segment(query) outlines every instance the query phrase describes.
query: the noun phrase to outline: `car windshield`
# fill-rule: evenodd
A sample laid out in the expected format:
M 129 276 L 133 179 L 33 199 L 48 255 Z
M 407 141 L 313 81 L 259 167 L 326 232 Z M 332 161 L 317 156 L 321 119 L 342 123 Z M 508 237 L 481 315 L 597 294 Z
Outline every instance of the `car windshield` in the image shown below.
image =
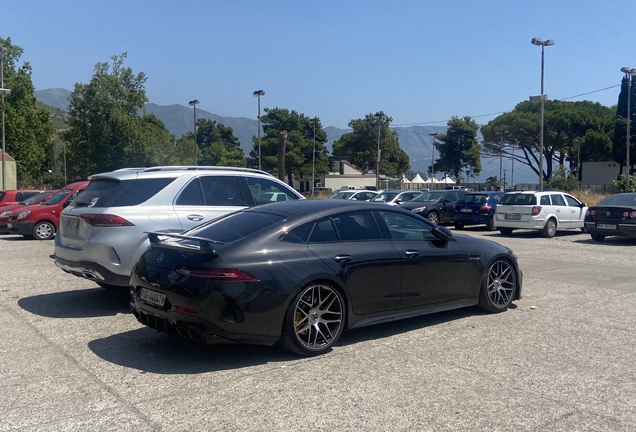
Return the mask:
M 41 204 L 46 205 L 54 205 L 59 204 L 62 200 L 63 202 L 64 198 L 72 192 L 70 189 L 61 189 L 54 195 L 43 203 Z
M 440 192 L 434 191 L 432 192 L 425 192 L 419 195 L 412 200 L 410 201 L 415 202 L 435 202 L 447 192 Z
M 397 192 L 382 192 L 372 199 L 372 201 L 378 202 L 391 201 L 400 193 Z
M 598 206 L 609 205 L 630 207 L 636 207 L 636 194 L 616 194 L 618 195 L 613 195 L 599 202 Z
M 347 199 L 352 196 L 354 192 L 339 192 L 330 197 L 333 199 Z
M 32 204 L 44 196 L 51 194 L 51 192 L 44 192 L 39 194 L 38 194 L 29 198 L 21 203 L 20 204 L 24 205 L 28 205 Z

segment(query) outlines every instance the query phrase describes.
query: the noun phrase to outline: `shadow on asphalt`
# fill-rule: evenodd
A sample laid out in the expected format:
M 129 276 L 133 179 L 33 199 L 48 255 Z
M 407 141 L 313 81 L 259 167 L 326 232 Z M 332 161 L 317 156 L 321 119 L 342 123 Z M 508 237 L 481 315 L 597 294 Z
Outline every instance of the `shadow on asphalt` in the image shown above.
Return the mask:
M 618 237 L 609 237 L 605 238 L 602 242 L 595 241 L 588 237 L 587 239 L 581 240 L 574 240 L 573 243 L 590 244 L 596 245 L 619 246 L 636 246 L 636 238 Z
M 217 344 L 213 345 L 197 344 L 176 336 L 168 335 L 146 327 L 118 334 L 89 342 L 88 346 L 96 355 L 106 361 L 122 366 L 152 373 L 165 374 L 194 374 L 266 364 L 304 360 L 310 361 L 310 357 L 299 356 L 276 346 Z M 380 339 L 478 314 L 486 314 L 477 308 L 470 307 L 462 309 L 444 312 L 352 330 L 344 332 L 336 346 L 346 346 L 369 340 Z
M 18 301 L 18 305 L 26 311 L 38 315 L 53 318 L 85 318 L 105 316 L 113 316 L 119 313 L 131 313 L 129 306 L 129 294 L 127 289 L 117 290 L 107 290 L 103 288 L 92 288 L 65 292 L 45 294 L 23 298 Z

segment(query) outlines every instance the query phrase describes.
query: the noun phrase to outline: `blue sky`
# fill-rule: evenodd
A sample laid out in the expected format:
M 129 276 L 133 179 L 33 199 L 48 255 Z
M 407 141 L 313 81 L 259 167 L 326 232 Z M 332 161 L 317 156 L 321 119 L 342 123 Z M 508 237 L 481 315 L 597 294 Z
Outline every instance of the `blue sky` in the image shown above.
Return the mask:
M 392 125 L 443 124 L 452 116 L 471 116 L 483 124 L 540 91 L 541 48 L 530 44 L 531 38 L 553 39 L 556 44 L 545 49 L 545 93 L 553 100 L 591 93 L 567 100 L 593 100 L 608 106 L 616 104 L 619 88 L 595 91 L 620 84 L 622 66 L 636 67 L 633 25 L 636 14 L 636 2 L 579 0 L 525 1 L 512 0 L 384 1 L 331 0 L 319 1 L 287 0 L 260 1 L 244 0 L 213 1 L 121 0 L 97 1 L 3 0 L 0 10 L 0 36 L 25 49 L 21 59 L 33 65 L 33 81 L 37 90 L 59 87 L 71 90 L 76 82 L 88 83 L 96 63 L 110 61 L 111 56 L 127 52 L 126 66 L 147 75 L 146 89 L 149 100 L 160 105 L 185 104 L 192 99 L 200 99 L 199 108 L 222 116 L 257 117 L 257 102 L 251 92 L 263 88 L 262 107 L 281 107 L 321 118 L 323 126 L 347 127 L 348 121 L 382 110 L 394 119 Z

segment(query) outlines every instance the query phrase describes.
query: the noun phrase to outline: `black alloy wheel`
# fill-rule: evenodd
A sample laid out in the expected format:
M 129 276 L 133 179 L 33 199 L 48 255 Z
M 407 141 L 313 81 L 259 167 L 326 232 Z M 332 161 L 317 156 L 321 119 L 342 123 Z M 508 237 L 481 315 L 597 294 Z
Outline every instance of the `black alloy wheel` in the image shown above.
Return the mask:
M 301 291 L 290 306 L 285 315 L 281 337 L 279 343 L 286 349 L 301 355 L 312 356 L 321 354 L 329 350 L 338 340 L 344 328 L 345 318 L 344 300 L 340 293 L 334 288 L 328 285 L 320 283 L 308 286 Z
M 427 216 L 427 217 L 429 221 L 434 223 L 437 225 L 439 225 L 440 219 L 439 214 L 435 211 L 431 211 Z
M 509 307 L 513 300 L 517 289 L 516 273 L 514 268 L 509 261 L 503 259 L 499 259 L 490 265 L 483 282 L 479 297 L 479 306 L 483 309 L 490 312 L 503 312 Z

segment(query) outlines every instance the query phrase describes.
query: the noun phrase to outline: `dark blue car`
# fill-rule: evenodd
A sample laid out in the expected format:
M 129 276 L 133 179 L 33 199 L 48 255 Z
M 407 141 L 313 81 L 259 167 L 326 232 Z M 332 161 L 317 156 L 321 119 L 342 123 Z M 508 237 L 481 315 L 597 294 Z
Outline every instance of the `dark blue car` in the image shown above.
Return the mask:
M 462 229 L 466 225 L 476 225 L 485 224 L 488 230 L 495 230 L 494 221 L 493 217 L 497 204 L 503 196 L 503 192 L 475 192 L 468 193 L 458 200 L 452 209 L 452 222 L 457 229 Z

